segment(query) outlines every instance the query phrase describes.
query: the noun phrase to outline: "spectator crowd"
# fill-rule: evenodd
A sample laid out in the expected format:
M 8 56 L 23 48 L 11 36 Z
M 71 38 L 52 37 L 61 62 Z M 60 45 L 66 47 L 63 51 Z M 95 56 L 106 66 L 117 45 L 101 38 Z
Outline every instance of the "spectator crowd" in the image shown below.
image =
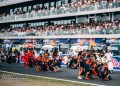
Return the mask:
M 84 23 L 72 24 L 56 25 L 45 26 L 31 27 L 14 28 L 4 29 L 0 29 L 1 35 L 2 36 L 52 36 L 67 35 L 81 35 L 85 34 L 89 35 L 96 34 L 120 34 L 120 22 L 118 21 L 111 22 L 109 21 L 103 21 L 105 22 L 100 22 L 88 23 Z
M 63 4 L 62 5 L 57 7 L 53 6 L 48 7 L 44 6 L 45 7 L 36 6 L 36 8 L 32 8 L 27 11 L 23 11 L 18 9 L 15 11 L 11 13 L 4 13 L 0 15 L 0 20 L 2 21 L 15 20 L 28 18 L 32 18 L 45 16 L 54 15 L 68 13 L 72 13 L 86 11 L 96 10 L 105 9 L 112 8 L 116 8 L 120 7 L 120 1 L 118 0 L 77 0 L 74 2 Z

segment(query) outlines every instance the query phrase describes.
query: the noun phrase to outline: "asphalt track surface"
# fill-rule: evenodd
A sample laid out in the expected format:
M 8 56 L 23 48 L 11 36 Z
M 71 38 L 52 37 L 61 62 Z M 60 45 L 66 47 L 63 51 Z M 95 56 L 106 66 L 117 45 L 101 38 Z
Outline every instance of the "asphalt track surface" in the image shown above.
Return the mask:
M 35 68 L 27 68 L 29 69 L 24 68 L 23 64 L 14 64 L 0 63 L 0 65 L 3 67 L 0 67 L 0 70 L 5 71 L 18 73 L 25 74 L 33 75 L 38 76 L 48 77 L 62 79 L 76 81 L 88 83 L 99 84 L 99 85 L 112 86 L 120 86 L 120 72 L 115 72 L 112 74 L 111 75 L 113 79 L 114 80 L 106 81 L 101 81 L 96 78 L 95 78 L 91 80 L 86 80 L 82 79 L 84 80 L 79 80 L 77 79 L 78 69 L 70 69 L 63 67 L 62 66 L 62 71 L 60 72 L 48 72 L 44 71 L 38 72 L 35 71 Z

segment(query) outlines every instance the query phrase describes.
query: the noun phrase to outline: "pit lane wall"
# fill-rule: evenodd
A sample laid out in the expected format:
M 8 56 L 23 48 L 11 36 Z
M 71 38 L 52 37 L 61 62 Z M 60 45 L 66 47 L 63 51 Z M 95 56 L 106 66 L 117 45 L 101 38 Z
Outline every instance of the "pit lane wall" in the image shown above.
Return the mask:
M 42 39 L 40 38 L 44 39 L 48 38 L 46 39 L 55 38 L 53 39 L 58 38 L 120 38 L 120 34 L 98 34 L 86 35 L 88 34 L 84 35 L 86 34 L 82 35 L 61 35 L 57 36 L 53 35 L 54 36 L 12 36 L 8 34 L 0 33 L 0 39 Z M 14 33 L 13 32 L 13 34 L 14 34 Z

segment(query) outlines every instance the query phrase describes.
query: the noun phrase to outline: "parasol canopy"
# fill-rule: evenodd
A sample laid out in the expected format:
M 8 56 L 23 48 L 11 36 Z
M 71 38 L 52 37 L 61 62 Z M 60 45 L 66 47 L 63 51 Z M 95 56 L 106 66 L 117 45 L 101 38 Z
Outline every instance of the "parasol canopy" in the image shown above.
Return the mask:
M 93 39 L 81 39 L 83 40 L 79 40 L 81 41 L 79 42 L 81 46 L 97 46 L 97 45 L 94 41 Z
M 41 49 L 48 50 L 52 50 L 53 46 L 49 45 L 45 45 L 41 47 L 43 48 Z

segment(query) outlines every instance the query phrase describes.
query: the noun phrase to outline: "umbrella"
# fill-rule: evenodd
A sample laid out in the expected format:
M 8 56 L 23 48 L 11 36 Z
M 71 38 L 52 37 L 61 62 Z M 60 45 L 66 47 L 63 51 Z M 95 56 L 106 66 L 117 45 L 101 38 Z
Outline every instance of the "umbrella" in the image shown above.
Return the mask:
M 80 46 L 73 46 L 69 49 L 76 51 L 82 51 L 84 49 Z
M 25 47 L 30 48 L 32 48 L 36 45 L 29 43 L 27 43 L 26 42 Z
M 52 40 L 50 43 L 51 46 L 54 46 L 55 44 L 54 40 L 53 42 Z
M 80 45 L 84 45 L 91 46 L 97 46 L 93 39 L 83 39 L 80 41 Z
M 53 46 L 49 45 L 45 45 L 41 47 L 43 48 L 41 49 L 48 50 L 52 50 Z

